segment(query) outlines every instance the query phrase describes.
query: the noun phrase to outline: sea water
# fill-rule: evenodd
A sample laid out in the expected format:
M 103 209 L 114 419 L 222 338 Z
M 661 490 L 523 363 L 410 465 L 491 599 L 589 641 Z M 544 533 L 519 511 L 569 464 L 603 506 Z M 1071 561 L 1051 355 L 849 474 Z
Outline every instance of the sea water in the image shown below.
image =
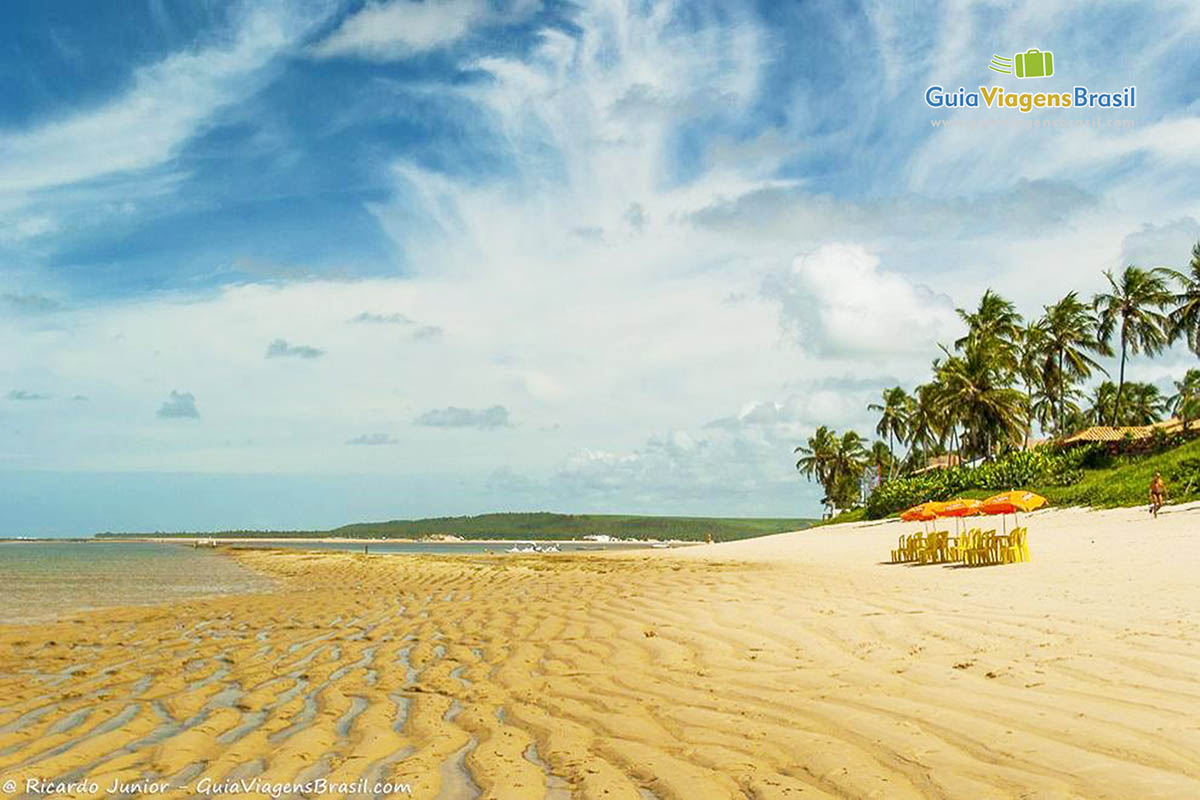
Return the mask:
M 174 544 L 115 542 L 0 542 L 0 622 L 31 622 L 53 618 L 72 611 L 112 606 L 168 603 L 192 597 L 269 590 L 270 580 L 211 550 Z

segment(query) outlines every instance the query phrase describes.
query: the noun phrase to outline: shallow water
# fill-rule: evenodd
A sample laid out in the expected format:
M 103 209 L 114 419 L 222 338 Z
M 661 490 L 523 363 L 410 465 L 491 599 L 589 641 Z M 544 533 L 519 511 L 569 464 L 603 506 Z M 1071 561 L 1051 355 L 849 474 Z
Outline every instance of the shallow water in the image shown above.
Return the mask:
M 172 544 L 110 542 L 38 542 L 0 543 L 0 622 L 30 622 L 52 618 L 71 611 L 111 606 L 154 604 L 208 595 L 262 591 L 271 587 L 268 580 L 213 551 Z
M 373 554 L 429 554 L 433 555 L 464 554 L 507 553 L 514 545 L 525 547 L 531 545 L 529 540 L 517 542 L 486 542 L 474 541 L 452 542 L 409 542 L 384 540 L 365 542 L 303 540 L 299 541 L 272 540 L 268 541 L 221 541 L 221 545 L 239 548 L 281 548 L 329 551 L 344 551 Z M 632 542 L 556 542 L 540 542 L 539 547 L 557 543 L 560 552 L 591 552 L 636 550 L 650 547 L 648 543 Z M 672 548 L 688 544 L 672 544 Z

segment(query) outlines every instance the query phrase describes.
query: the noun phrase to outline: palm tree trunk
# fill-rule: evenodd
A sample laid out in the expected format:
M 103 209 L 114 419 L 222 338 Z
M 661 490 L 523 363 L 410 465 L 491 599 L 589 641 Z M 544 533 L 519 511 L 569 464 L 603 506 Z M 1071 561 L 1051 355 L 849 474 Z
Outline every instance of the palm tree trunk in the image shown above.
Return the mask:
M 889 481 L 893 478 L 895 459 L 893 448 L 893 431 L 889 429 L 889 453 L 890 459 L 887 474 L 887 480 Z
M 1120 402 L 1123 388 L 1126 359 L 1126 337 L 1124 328 L 1122 328 L 1121 339 L 1121 355 L 1119 375 L 1119 380 L 1116 394 L 1114 398 L 1114 407 L 1112 417 L 1112 426 L 1116 428 L 1119 418 Z
M 1028 413 L 1024 446 L 1027 448 L 1032 439 L 1033 418 L 1032 403 L 1032 398 L 1033 390 L 1032 383 L 1026 380 L 1027 390 L 1027 413 Z
M 1063 425 L 1063 419 L 1065 416 L 1065 377 L 1063 373 L 1063 351 L 1060 347 L 1059 354 L 1059 370 L 1058 379 L 1060 383 L 1059 392 L 1059 406 L 1058 419 L 1055 421 L 1061 435 Z

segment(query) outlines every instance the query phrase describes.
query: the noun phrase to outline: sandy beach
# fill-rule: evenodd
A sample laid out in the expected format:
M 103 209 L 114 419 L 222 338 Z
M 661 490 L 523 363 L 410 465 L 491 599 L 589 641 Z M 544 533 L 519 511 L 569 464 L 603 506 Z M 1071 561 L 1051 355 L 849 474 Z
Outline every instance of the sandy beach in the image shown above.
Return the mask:
M 1141 509 L 1095 512 L 1054 510 L 1028 515 L 1032 563 L 973 569 L 882 564 L 899 533 L 915 527 L 895 522 L 842 526 L 682 550 L 592 555 L 447 557 L 240 551 L 228 555 L 275 580 L 273 592 L 68 615 L 53 624 L 0 627 L 0 780 L 5 796 L 22 796 L 27 779 L 94 780 L 101 796 L 116 782 L 163 781 L 167 797 L 217 793 L 231 780 L 259 778 L 257 786 L 327 780 L 327 796 L 375 796 L 375 783 L 394 782 L 392 794 L 422 798 L 694 798 L 875 797 L 1186 798 L 1200 796 L 1200 590 L 1195 579 L 1200 508 L 1171 507 L 1155 522 Z M 97 796 L 86 785 L 64 795 Z

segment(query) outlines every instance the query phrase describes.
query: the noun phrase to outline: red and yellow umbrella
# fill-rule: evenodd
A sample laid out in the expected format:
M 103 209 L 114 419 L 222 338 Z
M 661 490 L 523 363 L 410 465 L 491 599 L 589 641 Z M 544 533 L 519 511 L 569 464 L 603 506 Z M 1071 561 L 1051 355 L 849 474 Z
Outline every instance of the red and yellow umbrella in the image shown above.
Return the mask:
M 938 515 L 933 511 L 932 507 L 938 505 L 937 503 L 925 502 L 908 509 L 900 514 L 900 519 L 904 521 L 927 521 L 935 519 Z
M 934 504 L 933 512 L 939 517 L 963 517 L 981 513 L 983 504 L 979 500 L 967 499 L 955 499 L 950 501 Z
M 986 499 L 982 504 L 983 512 L 989 514 L 1015 514 L 1019 511 L 1030 512 L 1047 504 L 1047 499 L 1033 492 L 1016 490 L 995 495 Z

